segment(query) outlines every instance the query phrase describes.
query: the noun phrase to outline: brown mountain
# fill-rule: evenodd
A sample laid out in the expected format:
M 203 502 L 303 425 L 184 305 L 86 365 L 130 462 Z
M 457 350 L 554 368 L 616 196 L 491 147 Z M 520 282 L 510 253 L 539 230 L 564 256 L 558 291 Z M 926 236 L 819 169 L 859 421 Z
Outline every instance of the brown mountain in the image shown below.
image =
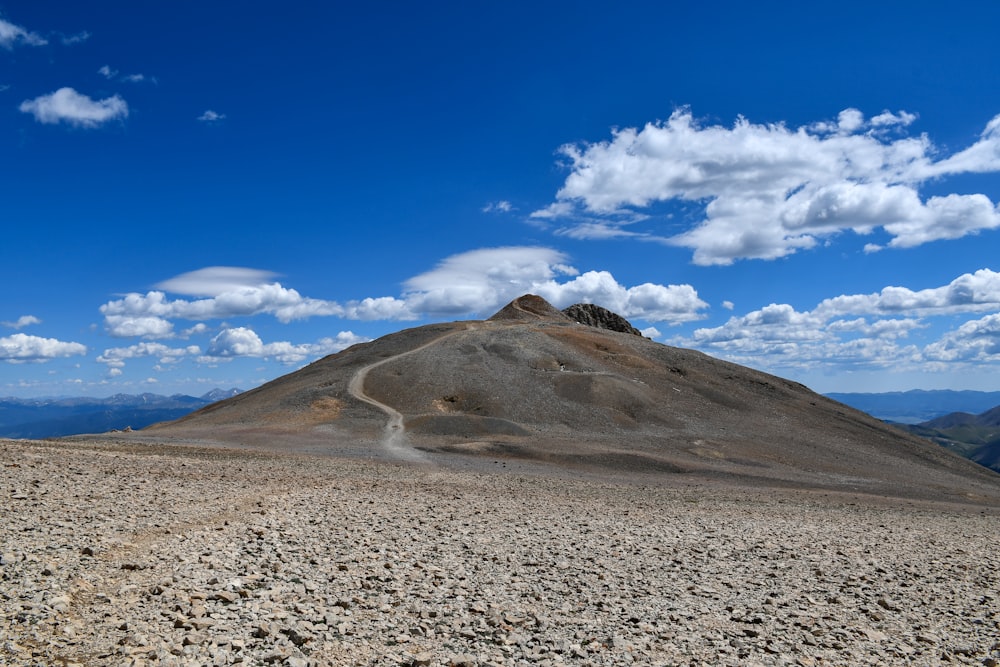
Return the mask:
M 637 335 L 579 323 L 540 298 L 529 295 L 515 300 L 488 320 L 429 325 L 401 331 L 327 357 L 293 373 L 175 421 L 146 429 L 139 437 L 218 443 L 488 468 L 496 462 L 527 462 L 602 474 L 651 475 L 646 479 L 685 476 L 729 481 L 1000 503 L 1000 476 L 939 447 L 810 391 L 806 386 L 687 350 L 666 346 Z M 589 321 L 621 323 L 600 313 Z

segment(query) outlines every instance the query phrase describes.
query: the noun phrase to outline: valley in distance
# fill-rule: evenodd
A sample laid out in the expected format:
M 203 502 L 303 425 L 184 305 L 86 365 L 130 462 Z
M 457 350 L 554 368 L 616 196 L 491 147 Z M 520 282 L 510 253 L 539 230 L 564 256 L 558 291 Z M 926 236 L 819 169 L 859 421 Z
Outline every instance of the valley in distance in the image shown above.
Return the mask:
M 1000 664 L 999 475 L 948 450 L 787 380 L 643 338 L 622 317 L 587 304 L 560 311 L 540 298 L 526 294 L 487 320 L 422 326 L 349 348 L 272 382 L 142 431 L 38 441 L 0 441 L 6 511 L 0 526 L 0 655 L 7 664 L 552 665 L 667 665 Z

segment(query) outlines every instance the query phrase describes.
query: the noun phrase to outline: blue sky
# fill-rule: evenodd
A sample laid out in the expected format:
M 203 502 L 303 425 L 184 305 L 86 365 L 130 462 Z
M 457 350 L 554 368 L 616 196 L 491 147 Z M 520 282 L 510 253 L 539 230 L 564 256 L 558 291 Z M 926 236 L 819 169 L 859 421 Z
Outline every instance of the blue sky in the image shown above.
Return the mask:
M 803 382 L 818 391 L 884 391 L 922 388 L 1000 390 L 1000 74 L 996 3 L 841 3 L 789 11 L 785 3 L 721 3 L 700 7 L 657 2 L 438 3 L 80 2 L 0 1 L 0 275 L 0 395 L 38 396 L 151 392 L 201 394 L 215 387 L 250 388 L 354 343 L 433 321 L 486 317 L 523 292 L 540 294 L 559 307 L 589 300 L 621 313 L 659 342 L 688 347 Z

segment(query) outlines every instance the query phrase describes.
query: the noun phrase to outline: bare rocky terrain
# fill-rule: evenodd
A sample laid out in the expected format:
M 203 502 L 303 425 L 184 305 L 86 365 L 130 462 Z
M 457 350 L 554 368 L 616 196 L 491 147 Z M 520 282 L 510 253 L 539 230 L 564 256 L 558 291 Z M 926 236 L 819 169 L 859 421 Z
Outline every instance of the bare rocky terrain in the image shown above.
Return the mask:
M 175 422 L 139 432 L 44 441 L 0 441 L 0 665 L 623 665 L 1000 665 L 1000 476 L 788 381 L 624 333 L 578 324 L 536 297 L 523 297 L 488 320 L 419 327 L 361 345 Z M 593 320 L 623 325 L 600 313 Z
M 478 472 L 325 457 L 135 444 L 108 440 L 83 442 L 0 441 L 4 511 L 0 529 L 0 663 L 12 665 L 622 665 L 800 665 L 997 664 L 1000 659 L 1000 567 L 997 507 L 737 486 L 694 477 L 675 477 L 668 483 L 646 484 L 539 473 L 536 469 Z

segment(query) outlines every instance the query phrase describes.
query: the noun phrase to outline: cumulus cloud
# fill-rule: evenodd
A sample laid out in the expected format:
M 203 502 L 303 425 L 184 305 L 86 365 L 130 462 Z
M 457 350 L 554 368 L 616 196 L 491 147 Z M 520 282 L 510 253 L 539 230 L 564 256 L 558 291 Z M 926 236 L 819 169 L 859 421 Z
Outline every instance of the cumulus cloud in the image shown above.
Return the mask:
M 42 362 L 57 358 L 61 358 L 86 354 L 87 350 L 86 346 L 75 342 L 66 342 L 55 339 L 17 333 L 7 337 L 0 337 L 0 359 L 11 363 L 28 362 Z
M 680 109 L 664 121 L 615 131 L 610 141 L 561 147 L 571 171 L 553 203 L 531 214 L 536 220 L 567 222 L 559 231 L 576 238 L 608 238 L 656 203 L 673 201 L 703 204 L 702 212 L 687 230 L 669 237 L 668 243 L 692 249 L 695 264 L 728 264 L 740 258 L 776 259 L 815 246 L 822 240 L 846 231 L 866 234 L 879 227 L 890 235 L 889 247 L 906 248 L 941 239 L 952 239 L 1000 227 L 1000 211 L 985 195 L 972 193 L 922 197 L 918 188 L 929 180 L 957 174 L 1000 171 L 1000 115 L 991 120 L 975 145 L 937 161 L 938 150 L 926 136 L 893 138 L 917 119 L 906 111 L 881 113 L 868 120 L 858 109 L 846 109 L 834 120 L 793 129 L 781 124 L 754 124 L 741 117 L 732 127 L 701 126 L 687 109 Z M 658 236 L 631 231 L 621 235 Z M 879 249 L 870 243 L 867 252 Z
M 920 290 L 891 285 L 873 294 L 844 295 L 824 300 L 811 310 L 800 312 L 788 304 L 772 304 L 744 315 L 732 317 L 722 326 L 696 329 L 690 337 L 674 339 L 674 343 L 722 355 L 733 361 L 754 366 L 813 368 L 838 365 L 842 368 L 854 365 L 874 368 L 915 367 L 940 362 L 1000 361 L 1000 273 L 985 269 L 957 277 L 946 285 Z M 984 312 L 991 314 L 966 323 L 923 347 L 902 342 L 917 331 L 930 328 L 929 318 Z
M 344 302 L 307 297 L 276 282 L 266 282 L 274 276 L 272 272 L 236 267 L 209 267 L 160 282 L 156 287 L 175 293 L 205 298 L 171 299 L 165 291 L 130 293 L 100 306 L 107 332 L 118 337 L 168 338 L 176 336 L 173 319 L 203 321 L 270 315 L 283 323 L 328 315 L 351 320 L 414 320 L 423 317 L 456 316 L 473 314 L 490 315 L 520 294 L 535 293 L 562 307 L 577 302 L 594 302 L 627 316 L 673 325 L 698 319 L 707 305 L 690 285 L 661 285 L 649 283 L 630 287 L 623 286 L 608 271 L 589 271 L 581 275 L 561 252 L 545 247 L 502 247 L 473 250 L 448 257 L 432 269 L 406 281 L 401 296 L 370 297 Z M 184 337 L 207 331 L 196 327 L 183 331 Z
M 42 46 L 48 43 L 46 39 L 34 32 L 29 31 L 22 27 L 0 18 L 0 47 L 10 51 L 16 46 L 24 45 L 33 46 Z
M 213 338 L 206 352 L 205 359 L 212 360 L 242 357 L 270 358 L 287 365 L 298 363 L 310 358 L 316 358 L 341 351 L 352 345 L 370 340 L 348 331 L 341 332 L 334 338 L 326 337 L 313 344 L 296 344 L 285 342 L 264 343 L 255 331 L 246 327 L 226 328 Z
M 162 291 L 151 291 L 145 294 L 131 293 L 102 305 L 100 311 L 104 317 L 106 330 L 113 336 L 144 336 L 150 338 L 162 338 L 174 335 L 171 319 L 208 320 L 271 314 L 283 323 L 315 316 L 345 316 L 350 310 L 334 302 L 303 297 L 296 290 L 285 288 L 278 283 L 238 288 L 222 292 L 209 298 L 192 300 L 179 299 L 172 300 Z M 363 306 L 351 312 L 365 315 Z
M 1000 362 L 1000 313 L 995 313 L 979 319 L 966 322 L 956 330 L 949 333 L 927 347 L 924 351 L 925 356 L 932 361 L 955 363 L 981 363 Z
M 127 360 L 146 357 L 154 357 L 162 364 L 173 364 L 188 356 L 201 354 L 201 349 L 197 346 L 193 345 L 180 348 L 172 348 L 160 343 L 150 342 L 143 342 L 131 346 L 106 349 L 96 360 L 100 363 L 106 364 L 110 368 L 123 368 Z
M 41 324 L 41 320 L 33 315 L 24 315 L 13 321 L 4 321 L 0 322 L 2 326 L 15 329 L 19 329 L 33 325 Z
M 32 114 L 38 122 L 49 124 L 66 123 L 70 125 L 87 128 L 94 128 L 111 121 L 126 118 L 129 112 L 127 103 L 118 95 L 99 100 L 95 100 L 69 87 L 63 87 L 52 93 L 22 102 L 19 108 L 22 112 Z
M 899 286 L 887 286 L 877 293 L 861 295 L 845 295 L 823 300 L 815 311 L 826 318 L 850 314 L 870 314 L 887 315 L 906 314 L 919 315 L 969 313 L 1000 309 L 1000 274 L 989 269 L 982 269 L 975 272 L 961 275 L 946 285 L 920 290 L 914 290 Z
M 677 324 L 701 318 L 700 311 L 707 307 L 690 285 L 658 285 L 648 283 L 632 287 L 622 286 L 608 271 L 589 271 L 582 274 L 568 264 L 568 257 L 559 251 L 542 247 L 501 247 L 475 250 L 449 257 L 432 270 L 407 281 L 405 297 L 412 310 L 424 314 L 445 314 L 476 313 L 488 316 L 513 299 L 526 293 L 535 293 L 560 308 L 579 302 L 597 303 L 626 317 L 637 317 L 650 321 Z

